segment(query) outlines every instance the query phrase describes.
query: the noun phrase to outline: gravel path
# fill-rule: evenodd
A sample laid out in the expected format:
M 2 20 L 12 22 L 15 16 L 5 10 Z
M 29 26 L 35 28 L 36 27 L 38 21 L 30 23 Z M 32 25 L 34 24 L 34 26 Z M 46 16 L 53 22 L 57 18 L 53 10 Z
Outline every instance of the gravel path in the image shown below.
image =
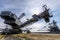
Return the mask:
M 14 37 L 10 35 L 7 35 L 3 36 L 0 40 L 25 40 L 25 39 L 18 37 Z

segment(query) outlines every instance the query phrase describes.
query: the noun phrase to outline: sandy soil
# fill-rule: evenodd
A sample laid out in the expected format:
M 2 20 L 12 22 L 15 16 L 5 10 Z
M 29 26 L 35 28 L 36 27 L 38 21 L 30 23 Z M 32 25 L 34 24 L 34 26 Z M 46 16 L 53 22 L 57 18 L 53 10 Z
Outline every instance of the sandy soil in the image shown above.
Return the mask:
M 4 35 L 0 35 L 0 40 L 60 40 L 60 34 L 16 34 L 12 35 L 6 35 L 8 36 Z

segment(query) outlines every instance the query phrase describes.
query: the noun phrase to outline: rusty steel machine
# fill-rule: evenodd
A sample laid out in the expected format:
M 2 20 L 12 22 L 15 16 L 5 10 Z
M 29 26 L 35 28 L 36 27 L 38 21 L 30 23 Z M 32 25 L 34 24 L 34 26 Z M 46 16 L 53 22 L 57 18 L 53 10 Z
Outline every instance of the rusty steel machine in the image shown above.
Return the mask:
M 13 13 L 10 11 L 2 11 L 0 15 L 3 20 L 4 18 L 4 23 L 9 25 L 13 28 L 12 29 L 11 31 L 10 29 L 10 34 L 20 33 L 23 31 L 19 28 L 21 28 L 24 27 L 29 24 L 32 23 L 39 21 L 39 19 L 44 19 L 47 24 L 50 20 L 49 18 L 53 16 L 51 14 L 50 16 L 49 10 L 46 5 L 43 6 L 44 10 L 44 11 L 37 15 L 35 14 L 31 16 L 33 17 L 24 23 L 23 24 L 20 20 L 23 16 L 24 18 L 25 13 L 23 13 L 18 17 Z M 8 32 L 4 32 L 8 34 L 9 34 Z

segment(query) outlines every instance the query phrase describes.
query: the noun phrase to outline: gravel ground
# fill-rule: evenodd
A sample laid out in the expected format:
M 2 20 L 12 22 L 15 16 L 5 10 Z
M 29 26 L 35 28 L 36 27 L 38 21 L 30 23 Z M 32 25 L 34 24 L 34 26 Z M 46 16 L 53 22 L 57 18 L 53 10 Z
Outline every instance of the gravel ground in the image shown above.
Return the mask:
M 60 40 L 60 34 L 16 34 L 12 35 L 6 35 L 8 36 L 5 35 L 0 37 L 0 40 Z
M 15 37 L 11 35 L 6 35 L 2 36 L 2 38 L 0 40 L 24 40 L 24 39 L 19 37 Z

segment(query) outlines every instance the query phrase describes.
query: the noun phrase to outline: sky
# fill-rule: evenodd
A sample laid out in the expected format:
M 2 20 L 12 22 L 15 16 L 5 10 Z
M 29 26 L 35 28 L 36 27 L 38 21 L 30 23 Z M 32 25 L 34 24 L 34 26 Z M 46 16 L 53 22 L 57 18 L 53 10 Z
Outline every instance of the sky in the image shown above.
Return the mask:
M 32 15 L 41 13 L 43 11 L 42 6 L 46 4 L 48 8 L 52 9 L 50 11 L 51 14 L 52 12 L 53 16 L 54 17 L 50 18 L 50 22 L 52 22 L 52 20 L 55 20 L 57 23 L 58 27 L 60 27 L 60 17 L 59 19 L 60 15 L 60 0 L 0 0 L 0 14 L 2 10 L 3 11 L 12 11 L 10 12 L 15 13 L 19 18 L 20 14 L 25 13 L 26 15 L 21 19 L 22 23 L 26 22 L 27 20 L 25 19 L 29 18 L 28 19 L 32 18 Z M 47 23 L 42 19 L 43 20 L 39 20 L 39 21 L 34 23 L 34 24 L 31 25 L 26 27 L 27 28 L 32 28 L 32 31 L 36 31 L 41 29 L 42 27 L 47 25 L 49 23 Z M 2 26 L 5 26 L 4 22 L 3 24 L 4 20 L 0 18 L 0 27 L 2 28 L 6 28 Z M 24 20 L 23 21 L 23 19 L 24 19 Z

